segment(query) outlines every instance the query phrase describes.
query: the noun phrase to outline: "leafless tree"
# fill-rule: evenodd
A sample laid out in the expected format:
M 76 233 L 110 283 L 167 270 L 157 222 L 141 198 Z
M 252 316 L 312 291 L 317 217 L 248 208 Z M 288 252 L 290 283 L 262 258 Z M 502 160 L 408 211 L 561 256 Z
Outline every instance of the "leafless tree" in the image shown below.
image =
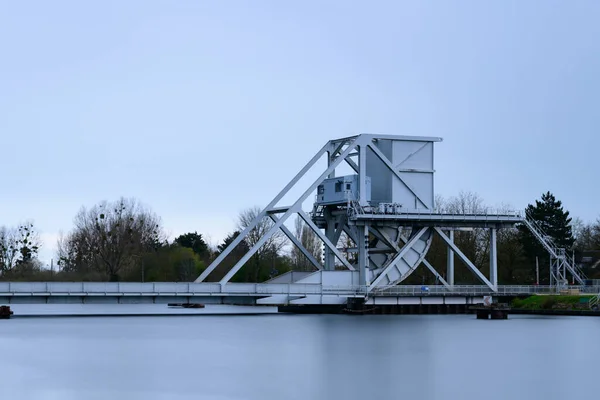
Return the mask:
M 591 250 L 594 246 L 595 233 L 593 224 L 587 224 L 583 222 L 580 218 L 575 218 L 572 223 L 573 229 L 573 233 L 575 240 L 574 248 L 579 251 Z
M 19 253 L 17 242 L 17 233 L 15 229 L 8 228 L 3 226 L 4 227 L 0 227 L 0 275 L 4 275 L 14 267 Z
M 39 263 L 36 258 L 39 249 L 41 245 L 39 236 L 32 222 L 27 222 L 20 225 L 16 228 L 0 227 L 0 275 L 4 275 L 15 270 L 17 268 L 24 270 L 31 266 L 38 266 Z
M 443 208 L 444 212 L 458 214 L 465 214 L 484 213 L 486 210 L 483 199 L 477 193 L 461 191 L 456 197 L 453 197 L 443 202 Z
M 475 228 L 469 231 L 459 231 L 455 232 L 454 241 L 461 250 L 478 268 L 483 270 L 489 257 L 489 235 L 487 230 Z M 477 193 L 461 191 L 457 196 L 447 198 L 437 195 L 435 201 L 436 211 L 445 213 L 456 214 L 480 214 L 490 210 L 485 206 L 483 199 Z M 436 240 L 430 250 L 431 256 L 429 257 L 441 266 L 446 257 L 446 246 L 441 244 Z M 473 278 L 471 272 L 467 270 L 459 263 L 456 268 L 455 273 L 456 280 L 467 279 Z
M 322 258 L 322 245 L 320 240 L 311 228 L 298 216 L 295 221 L 294 230 L 295 235 L 306 250 L 319 262 Z M 296 245 L 292 246 L 291 255 L 292 260 L 296 269 L 306 271 L 311 271 L 314 267 L 308 259 Z
M 600 218 L 596 220 L 596 221 L 592 226 L 592 241 L 591 239 L 592 244 L 591 244 L 595 250 L 600 250 Z
M 274 260 L 287 243 L 287 238 L 281 230 L 277 230 L 261 247 L 253 256 L 253 268 L 246 268 L 247 278 L 256 282 L 258 280 L 263 263 L 269 259 Z M 251 248 L 273 227 L 274 223 L 269 217 L 263 217 L 261 221 L 249 232 L 245 239 L 246 244 Z M 238 217 L 238 230 L 242 231 L 252 224 L 261 211 L 260 207 L 254 206 L 241 211 Z
M 115 202 L 110 203 L 105 201 L 98 204 L 89 209 L 82 208 L 76 216 L 74 222 L 75 226 L 72 232 L 58 241 L 58 258 L 63 270 L 76 270 L 81 272 L 93 270 L 103 273 L 105 277 L 111 280 L 116 280 L 123 269 L 132 267 L 136 264 L 140 255 L 159 245 L 164 239 L 159 217 L 140 204 L 137 200 L 121 198 Z
M 441 194 L 437 194 L 435 195 L 434 204 L 434 208 L 435 212 L 443 212 L 445 209 L 446 200 L 444 198 Z

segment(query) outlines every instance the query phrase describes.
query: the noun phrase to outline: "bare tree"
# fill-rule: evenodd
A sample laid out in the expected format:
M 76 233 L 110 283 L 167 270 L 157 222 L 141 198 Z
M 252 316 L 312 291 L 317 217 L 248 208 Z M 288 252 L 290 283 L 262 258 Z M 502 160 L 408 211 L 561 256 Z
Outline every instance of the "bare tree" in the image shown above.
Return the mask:
M 39 266 L 36 257 L 41 244 L 39 236 L 32 222 L 26 222 L 15 228 L 0 227 L 0 275 L 4 275 L 17 269 L 25 270 L 31 266 Z
M 246 267 L 246 271 L 248 280 L 258 281 L 263 263 L 269 259 L 273 261 L 287 243 L 287 239 L 285 235 L 281 230 L 277 230 L 261 247 L 253 256 L 253 268 Z M 269 217 L 263 217 L 261 221 L 249 232 L 245 239 L 246 244 L 251 248 L 273 227 L 274 223 Z M 252 224 L 262 210 L 258 206 L 254 206 L 246 209 L 241 212 L 238 217 L 238 230 L 242 231 Z
M 35 263 L 38 251 L 41 246 L 41 241 L 39 235 L 32 222 L 27 222 L 20 225 L 17 230 L 17 242 L 19 249 L 20 256 L 17 262 L 18 264 Z
M 591 247 L 592 245 L 595 250 L 600 250 L 600 218 L 596 220 L 595 224 L 593 224 L 592 228 L 592 232 Z
M 443 203 L 443 208 L 444 212 L 458 214 L 467 214 L 484 213 L 486 210 L 483 199 L 477 193 L 461 191 L 456 197 L 453 197 Z
M 0 275 L 4 275 L 13 269 L 18 258 L 19 250 L 18 250 L 16 230 L 10 228 L 4 227 L 0 227 Z
M 298 216 L 295 221 L 295 235 L 306 250 L 318 261 L 322 259 L 322 248 L 321 241 L 313 230 Z M 304 271 L 311 271 L 314 267 L 308 259 L 297 246 L 293 245 L 291 252 L 291 258 L 296 269 Z
M 82 208 L 75 218 L 75 229 L 68 235 L 60 239 L 58 245 L 59 262 L 64 270 L 75 270 L 80 271 L 95 270 L 102 273 L 110 280 L 117 280 L 119 274 L 123 269 L 133 267 L 138 261 L 139 256 L 151 249 L 158 247 L 164 238 L 162 231 L 160 219 L 153 213 L 145 208 L 137 200 L 122 198 L 113 203 L 105 201 L 88 209 Z
M 456 231 L 454 241 L 461 250 L 480 270 L 484 270 L 489 259 L 489 234 L 486 229 L 475 228 L 469 231 Z M 442 205 L 442 211 L 446 213 L 457 214 L 482 214 L 488 211 L 482 198 L 477 193 L 461 191 L 458 195 L 445 200 Z M 459 262 L 455 271 L 456 276 L 456 280 L 464 279 L 468 282 L 474 278 L 471 272 L 466 270 Z
M 585 223 L 579 218 L 575 218 L 572 223 L 573 228 L 573 232 L 575 239 L 574 247 L 577 251 L 581 251 L 590 250 L 594 247 L 594 225 Z
M 434 208 L 435 212 L 443 212 L 445 209 L 446 200 L 444 198 L 441 194 L 436 194 L 434 200 Z

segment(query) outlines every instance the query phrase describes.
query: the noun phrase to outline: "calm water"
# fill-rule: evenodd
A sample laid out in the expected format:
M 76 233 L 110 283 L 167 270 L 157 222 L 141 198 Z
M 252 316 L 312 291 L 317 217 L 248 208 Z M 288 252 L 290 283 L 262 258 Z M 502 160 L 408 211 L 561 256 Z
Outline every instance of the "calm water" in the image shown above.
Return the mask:
M 550 317 L 512 316 L 506 321 L 480 321 L 469 315 L 425 316 L 263 315 L 259 316 L 20 318 L 0 322 L 0 399 L 216 399 L 303 399 L 500 399 L 545 399 L 597 398 L 596 385 L 600 372 L 600 317 Z

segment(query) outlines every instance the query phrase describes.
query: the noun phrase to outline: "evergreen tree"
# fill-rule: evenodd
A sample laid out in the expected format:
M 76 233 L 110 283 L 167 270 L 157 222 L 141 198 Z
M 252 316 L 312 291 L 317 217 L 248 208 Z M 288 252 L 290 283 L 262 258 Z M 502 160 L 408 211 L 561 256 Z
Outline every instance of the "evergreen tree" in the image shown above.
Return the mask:
M 175 239 L 175 243 L 176 243 L 183 247 L 190 248 L 193 252 L 202 257 L 206 257 L 208 253 L 208 246 L 201 235 L 196 232 L 192 233 L 188 233 L 181 235 Z
M 218 254 L 222 253 L 239 235 L 241 231 L 237 230 L 227 235 L 223 242 L 217 246 L 217 250 Z M 245 252 L 249 251 L 250 248 L 246 242 L 247 241 L 243 241 L 239 244 L 238 244 L 234 250 L 234 253 L 237 252 L 241 253 L 240 258 Z
M 528 218 L 534 220 L 550 238 L 555 246 L 571 250 L 575 242 L 571 223 L 573 219 L 569 216 L 569 212 L 564 209 L 561 201 L 556 199 L 554 195 L 548 191 L 541 196 L 541 200 L 536 200 L 535 205 L 529 204 L 526 209 Z M 549 264 L 549 256 L 546 250 L 529 230 L 526 226 L 520 224 L 519 229 L 525 255 L 528 260 L 530 265 L 535 269 L 535 261 L 536 255 L 539 259 L 540 265 L 540 283 L 549 283 L 549 272 L 547 267 Z

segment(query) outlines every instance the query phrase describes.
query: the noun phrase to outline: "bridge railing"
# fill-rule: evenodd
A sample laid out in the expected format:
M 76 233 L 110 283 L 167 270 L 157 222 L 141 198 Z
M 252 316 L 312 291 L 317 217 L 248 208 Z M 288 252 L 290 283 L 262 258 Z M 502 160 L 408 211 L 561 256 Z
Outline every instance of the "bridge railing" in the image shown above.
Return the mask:
M 538 294 L 557 294 L 555 286 L 537 285 L 502 285 L 498 286 L 497 291 L 492 291 L 488 286 L 480 285 L 456 285 L 450 288 L 440 285 L 431 286 L 413 285 L 398 285 L 396 286 L 383 287 L 371 293 L 371 295 L 381 296 L 386 295 L 400 296 L 405 295 L 409 296 L 432 295 L 496 295 L 515 295 Z M 575 290 L 582 294 L 596 294 L 600 293 L 600 286 L 569 286 L 568 289 Z
M 0 282 L 0 297 L 13 296 L 249 296 L 288 295 L 317 295 L 362 296 L 367 294 L 367 287 L 358 285 L 322 285 L 318 283 L 265 283 L 261 284 L 247 283 L 230 283 L 223 285 L 216 283 L 186 283 L 164 282 L 147 283 L 123 282 Z M 497 291 L 492 291 L 488 286 L 480 285 L 456 285 L 451 288 L 439 285 L 426 286 L 416 285 L 398 285 L 379 288 L 371 292 L 368 296 L 428 296 L 432 295 L 453 296 L 556 294 L 556 287 L 552 286 L 522 285 L 510 285 L 498 286 Z M 575 289 L 584 294 L 600 294 L 600 286 L 569 286 L 569 289 Z
M 245 295 L 308 294 L 331 294 L 350 295 L 366 292 L 365 288 L 350 285 L 326 286 L 316 283 L 312 284 L 290 283 L 270 283 L 266 284 L 244 283 L 230 283 L 223 285 L 216 283 L 187 283 L 165 282 L 144 283 L 128 282 L 0 282 L 0 296 L 109 296 L 113 295 L 146 296 L 171 296 L 224 295 L 241 296 Z

